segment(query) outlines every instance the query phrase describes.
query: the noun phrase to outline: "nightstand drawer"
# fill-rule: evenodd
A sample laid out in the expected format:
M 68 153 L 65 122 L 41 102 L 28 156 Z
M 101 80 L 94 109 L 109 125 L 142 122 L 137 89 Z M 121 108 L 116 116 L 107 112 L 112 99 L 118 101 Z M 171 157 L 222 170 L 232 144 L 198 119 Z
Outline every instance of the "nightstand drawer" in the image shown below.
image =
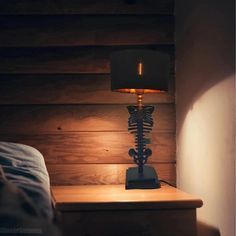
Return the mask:
M 178 235 L 185 236 L 196 236 L 196 218 L 195 209 L 189 209 L 187 210 L 152 210 L 154 211 L 147 210 L 137 211 L 131 210 L 111 211 L 88 211 L 77 213 L 79 212 L 62 212 L 62 218 L 63 230 L 66 236 L 127 236 L 174 236 Z

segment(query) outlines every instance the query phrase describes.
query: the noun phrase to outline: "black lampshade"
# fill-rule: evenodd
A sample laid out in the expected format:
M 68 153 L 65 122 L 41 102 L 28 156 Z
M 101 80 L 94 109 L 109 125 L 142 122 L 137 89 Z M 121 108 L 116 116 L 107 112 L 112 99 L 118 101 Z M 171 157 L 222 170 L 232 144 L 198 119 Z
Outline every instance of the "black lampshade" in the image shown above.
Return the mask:
M 167 91 L 168 89 L 168 82 L 170 67 L 170 59 L 168 55 L 164 53 L 159 52 L 152 50 L 124 50 L 122 51 L 118 51 L 112 54 L 111 59 L 111 89 L 115 91 L 122 92 L 136 93 L 138 89 L 139 90 L 143 90 L 143 93 L 149 93 Z

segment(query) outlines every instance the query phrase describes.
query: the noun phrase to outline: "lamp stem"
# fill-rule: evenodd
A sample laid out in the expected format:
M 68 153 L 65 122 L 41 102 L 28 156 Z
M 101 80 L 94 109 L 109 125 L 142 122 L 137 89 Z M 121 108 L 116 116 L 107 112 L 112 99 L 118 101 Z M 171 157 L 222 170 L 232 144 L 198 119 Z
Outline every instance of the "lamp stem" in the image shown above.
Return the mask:
M 141 110 L 143 106 L 143 95 L 141 94 L 137 94 L 137 105 L 139 110 Z
M 145 147 L 143 140 L 144 135 L 143 132 L 143 98 L 143 94 L 142 93 L 138 93 L 137 96 L 137 105 L 138 111 L 137 128 L 137 133 L 136 137 L 137 141 L 137 147 L 136 145 L 138 156 L 138 171 L 140 175 L 143 175 L 143 155 L 144 145 Z
M 131 148 L 129 151 L 129 155 L 133 158 L 138 167 L 129 168 L 126 173 L 126 189 L 141 188 L 160 188 L 160 183 L 156 174 L 154 168 L 145 165 L 149 157 L 152 153 L 151 149 L 147 148 L 146 145 L 150 143 L 149 138 L 145 137 L 145 134 L 151 132 L 153 124 L 152 114 L 154 110 L 154 106 L 142 106 L 142 95 L 138 94 L 137 106 L 127 106 L 130 116 L 128 122 L 128 130 L 133 134 L 135 134 L 135 148 Z

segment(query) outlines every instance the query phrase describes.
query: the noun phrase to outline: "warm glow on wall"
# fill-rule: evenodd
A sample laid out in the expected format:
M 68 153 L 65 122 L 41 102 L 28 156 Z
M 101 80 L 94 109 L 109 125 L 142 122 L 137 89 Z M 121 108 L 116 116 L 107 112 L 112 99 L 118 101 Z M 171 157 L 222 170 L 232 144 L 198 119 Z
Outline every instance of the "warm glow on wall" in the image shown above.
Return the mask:
M 231 212 L 230 206 L 234 204 L 233 190 L 225 192 L 223 188 L 225 184 L 233 185 L 234 173 L 230 171 L 234 163 L 233 155 L 234 151 L 232 148 L 234 145 L 234 112 L 232 108 L 234 101 L 233 93 L 234 88 L 233 79 L 227 78 L 210 88 L 197 98 L 189 109 L 177 134 L 177 156 L 182 158 L 177 158 L 177 181 L 182 180 L 177 183 L 179 187 L 187 191 L 200 196 L 205 204 L 203 208 L 199 209 L 199 217 L 201 220 L 212 219 L 212 224 L 220 218 L 217 213 L 218 211 L 215 206 L 216 199 L 228 199 L 225 203 L 220 206 L 222 212 Z M 230 225 L 233 222 L 226 222 Z

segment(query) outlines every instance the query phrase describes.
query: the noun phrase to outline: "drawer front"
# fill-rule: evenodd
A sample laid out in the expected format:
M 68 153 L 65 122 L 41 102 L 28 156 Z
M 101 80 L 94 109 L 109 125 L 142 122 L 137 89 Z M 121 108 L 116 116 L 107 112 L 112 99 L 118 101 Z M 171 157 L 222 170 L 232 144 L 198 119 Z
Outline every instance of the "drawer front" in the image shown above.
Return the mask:
M 137 236 L 196 236 L 196 209 L 180 210 L 136 211 L 94 211 L 72 212 L 62 212 L 62 222 L 64 234 L 66 236 Z

